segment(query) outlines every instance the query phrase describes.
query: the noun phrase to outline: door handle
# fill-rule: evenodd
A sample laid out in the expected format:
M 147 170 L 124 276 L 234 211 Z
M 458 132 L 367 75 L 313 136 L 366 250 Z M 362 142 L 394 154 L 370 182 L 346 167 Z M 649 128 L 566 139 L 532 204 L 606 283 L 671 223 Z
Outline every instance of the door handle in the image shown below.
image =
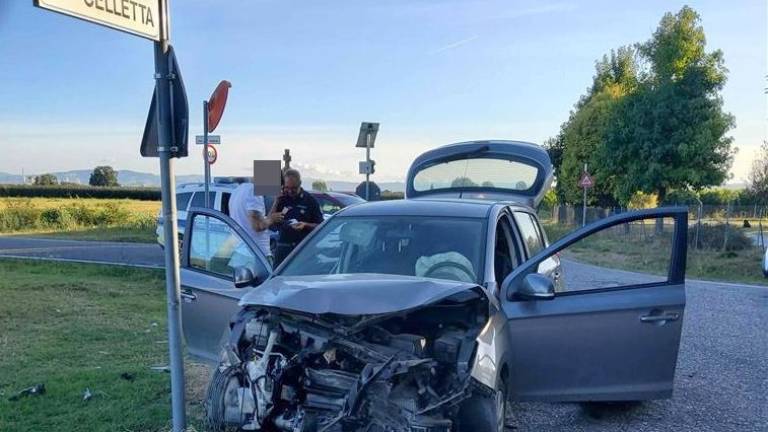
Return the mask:
M 197 300 L 197 295 L 192 292 L 193 291 L 187 290 L 181 290 L 180 295 L 181 299 L 186 302 L 191 302 Z
M 680 314 L 676 312 L 667 313 L 656 315 L 645 315 L 640 317 L 640 322 L 648 323 L 674 321 L 678 320 L 680 318 Z

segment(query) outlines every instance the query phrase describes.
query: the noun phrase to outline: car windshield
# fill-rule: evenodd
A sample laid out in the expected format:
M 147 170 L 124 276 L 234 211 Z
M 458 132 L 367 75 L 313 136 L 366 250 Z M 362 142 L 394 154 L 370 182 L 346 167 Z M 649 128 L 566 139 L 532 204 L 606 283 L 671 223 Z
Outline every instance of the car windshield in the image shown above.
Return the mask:
M 482 219 L 439 217 L 385 216 L 381 217 L 338 217 L 332 219 L 302 247 L 284 266 L 278 274 L 285 276 L 372 273 L 415 276 L 479 283 L 484 237 L 484 223 Z

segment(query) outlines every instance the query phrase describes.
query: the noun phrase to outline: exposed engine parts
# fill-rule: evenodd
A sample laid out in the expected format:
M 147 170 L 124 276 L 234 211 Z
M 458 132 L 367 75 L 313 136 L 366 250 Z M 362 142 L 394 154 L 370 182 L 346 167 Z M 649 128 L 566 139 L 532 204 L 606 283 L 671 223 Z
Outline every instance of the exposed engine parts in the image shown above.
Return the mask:
M 405 313 L 357 317 L 326 315 L 319 316 L 270 308 L 244 309 L 232 324 L 232 332 L 221 363 L 208 389 L 207 408 L 210 426 L 217 431 L 231 426 L 241 430 L 303 432 L 308 431 L 337 432 L 359 431 L 384 432 L 446 432 L 455 430 L 455 420 L 462 402 L 477 391 L 491 391 L 471 378 L 469 370 L 476 345 L 476 339 L 487 318 L 488 306 L 485 297 L 478 295 L 469 300 L 443 302 Z

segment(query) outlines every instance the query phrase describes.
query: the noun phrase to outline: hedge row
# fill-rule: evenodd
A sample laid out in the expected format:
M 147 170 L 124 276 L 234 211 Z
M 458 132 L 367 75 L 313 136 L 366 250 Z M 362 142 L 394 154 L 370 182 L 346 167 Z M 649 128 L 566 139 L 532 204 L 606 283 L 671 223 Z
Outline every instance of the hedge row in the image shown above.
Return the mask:
M 121 199 L 131 199 L 152 201 L 161 200 L 160 188 L 136 187 L 97 187 L 81 185 L 60 185 L 44 186 L 22 185 L 0 185 L 0 197 L 37 197 L 60 198 L 98 198 Z

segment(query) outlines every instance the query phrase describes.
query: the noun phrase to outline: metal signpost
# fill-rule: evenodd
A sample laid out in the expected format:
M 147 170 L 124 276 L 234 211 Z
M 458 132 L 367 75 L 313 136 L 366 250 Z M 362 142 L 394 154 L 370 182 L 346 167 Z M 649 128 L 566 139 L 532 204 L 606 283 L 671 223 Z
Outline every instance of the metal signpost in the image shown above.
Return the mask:
M 582 222 L 582 226 L 586 226 L 587 204 L 587 189 L 594 186 L 594 182 L 592 178 L 588 172 L 588 166 L 585 162 L 584 166 L 584 170 L 581 178 L 579 182 L 579 186 L 583 188 L 583 201 Z
M 32 0 L 35 6 L 64 14 L 154 40 L 155 90 L 141 148 L 142 156 L 159 157 L 162 201 L 162 212 L 164 219 L 166 293 L 167 297 L 169 360 L 171 379 L 172 432 L 182 432 L 186 430 L 183 361 L 181 343 L 180 301 L 176 206 L 171 158 L 186 156 L 186 133 L 188 125 L 186 97 L 170 42 L 170 29 L 168 13 L 168 0 L 133 0 L 129 2 L 68 0 Z M 153 148 L 146 148 L 149 143 L 158 145 Z
M 359 174 L 365 174 L 366 178 L 365 189 L 365 199 L 370 200 L 370 175 L 375 172 L 375 161 L 370 159 L 370 149 L 374 147 L 374 144 L 379 127 L 379 123 L 367 122 L 362 122 L 361 125 L 359 135 L 357 140 L 356 147 L 361 148 L 366 148 L 366 159 L 364 162 L 360 162 L 359 169 Z

